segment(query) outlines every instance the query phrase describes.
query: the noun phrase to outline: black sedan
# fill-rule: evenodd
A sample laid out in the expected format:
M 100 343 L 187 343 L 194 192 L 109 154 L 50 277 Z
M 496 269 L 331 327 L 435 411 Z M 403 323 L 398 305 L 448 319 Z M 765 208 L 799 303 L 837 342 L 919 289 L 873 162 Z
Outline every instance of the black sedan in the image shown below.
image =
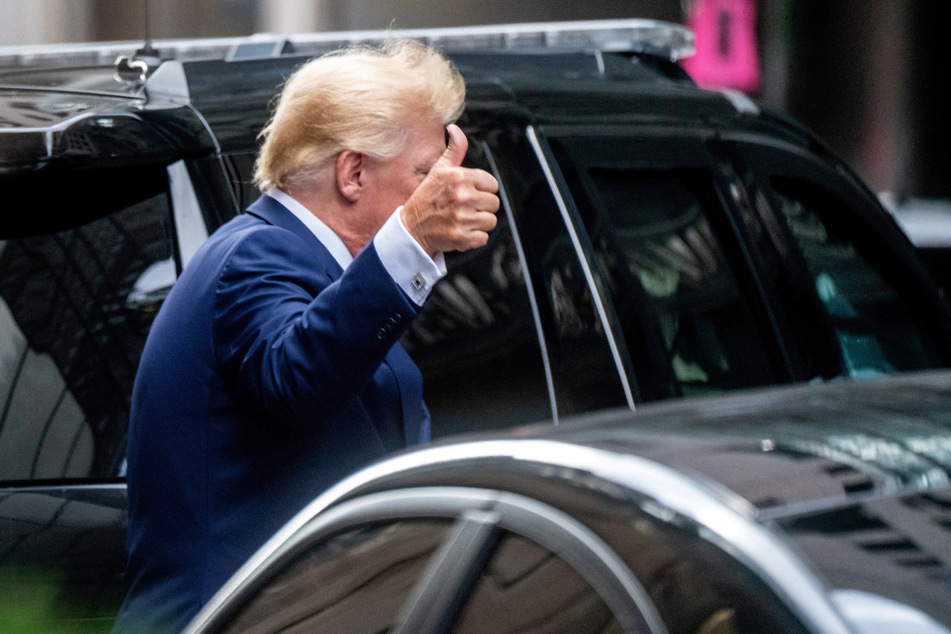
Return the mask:
M 688 400 L 595 415 L 556 426 L 520 427 L 502 435 L 472 437 L 402 454 L 355 474 L 316 500 L 251 559 L 194 620 L 187 632 L 662 632 L 700 634 L 814 632 L 951 632 L 951 374 L 943 373 L 755 391 L 724 397 Z

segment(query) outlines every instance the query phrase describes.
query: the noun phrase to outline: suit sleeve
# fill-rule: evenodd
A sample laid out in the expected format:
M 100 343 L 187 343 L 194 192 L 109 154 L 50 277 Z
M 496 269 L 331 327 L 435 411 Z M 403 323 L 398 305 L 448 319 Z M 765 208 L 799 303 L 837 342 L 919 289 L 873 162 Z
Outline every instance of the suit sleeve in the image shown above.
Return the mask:
M 417 311 L 383 267 L 371 241 L 335 283 L 321 267 L 312 247 L 288 232 L 272 226 L 249 234 L 230 255 L 219 279 L 215 309 L 215 354 L 225 383 L 250 406 L 263 408 L 277 418 L 305 425 L 331 418 L 356 398 L 415 316 Z

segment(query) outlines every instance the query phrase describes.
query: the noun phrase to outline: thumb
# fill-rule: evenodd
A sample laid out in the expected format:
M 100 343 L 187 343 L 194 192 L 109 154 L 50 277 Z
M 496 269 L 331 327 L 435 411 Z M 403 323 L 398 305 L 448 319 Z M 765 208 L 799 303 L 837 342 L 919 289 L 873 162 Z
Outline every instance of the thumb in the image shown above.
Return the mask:
M 449 124 L 447 128 L 449 139 L 447 148 L 441 157 L 439 162 L 455 167 L 461 166 L 468 149 L 468 139 L 462 130 L 456 124 Z

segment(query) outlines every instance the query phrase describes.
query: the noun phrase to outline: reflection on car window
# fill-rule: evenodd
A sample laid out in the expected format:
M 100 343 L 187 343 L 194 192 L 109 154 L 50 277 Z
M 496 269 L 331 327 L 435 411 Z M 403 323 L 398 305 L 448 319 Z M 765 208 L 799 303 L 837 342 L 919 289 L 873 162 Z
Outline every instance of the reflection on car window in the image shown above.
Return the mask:
M 453 632 L 460 634 L 492 632 L 541 632 L 573 634 L 591 633 L 606 634 L 623 631 L 608 607 L 594 589 L 568 564 L 546 549 L 523 537 L 510 533 L 506 533 L 489 563 L 476 583 L 474 590 Z
M 24 479 L 115 476 L 121 462 L 133 380 L 148 328 L 176 276 L 170 233 L 168 197 L 164 191 L 153 195 L 146 186 L 147 198 L 135 200 L 99 198 L 95 218 L 84 218 L 81 210 L 71 218 L 83 224 L 37 235 L 42 227 L 24 228 L 0 241 L 0 464 L 0 479 Z M 157 170 L 156 183 L 165 181 L 164 169 Z M 48 209 L 49 215 L 61 214 L 59 209 Z M 121 201 L 119 208 L 111 208 L 109 203 Z
M 561 167 L 604 270 L 614 304 L 634 366 L 641 395 L 645 400 L 768 384 L 777 380 L 751 311 L 710 220 L 714 199 L 710 175 L 698 170 L 644 170 L 625 166 L 623 149 L 605 147 L 604 139 L 576 139 L 552 142 Z
M 539 164 L 539 160 L 524 136 L 513 134 L 495 156 L 511 203 L 532 281 L 550 363 L 558 416 L 626 405 L 626 395 L 603 324 L 599 316 L 579 257 L 552 191 Z
M 497 227 L 492 231 L 486 247 L 462 253 L 446 253 L 447 276 L 434 287 L 429 299 L 403 340 L 404 345 L 424 374 L 424 396 L 431 413 L 433 436 L 439 436 L 461 431 L 507 427 L 518 424 L 550 419 L 552 412 L 537 331 L 530 304 L 527 287 L 512 231 L 504 211 L 499 211 Z M 488 168 L 477 144 L 471 144 L 468 165 Z
M 854 376 L 860 376 L 928 368 L 932 366 L 924 334 L 899 294 L 877 271 L 865 254 L 859 251 L 853 241 L 825 220 L 844 206 L 830 195 L 790 179 L 773 178 L 772 185 L 780 203 L 782 215 L 802 253 L 814 279 L 816 291 L 830 318 L 838 340 L 847 372 Z
M 734 165 L 725 161 L 720 164 L 722 176 L 728 185 L 730 194 L 736 206 L 737 216 L 759 260 L 759 271 L 767 286 L 772 290 L 771 297 L 776 309 L 772 316 L 780 323 L 786 354 L 794 377 L 805 380 L 835 377 L 841 373 L 841 357 L 825 311 L 816 295 L 812 276 L 804 262 L 797 255 L 797 248 L 788 234 L 785 222 L 773 211 L 771 203 L 754 170 L 746 166 L 741 166 L 741 174 L 734 170 Z
M 806 631 L 783 602 L 755 572 L 703 537 L 703 531 L 689 525 L 673 526 L 650 516 L 638 518 L 637 513 L 624 517 L 628 510 L 621 510 L 617 515 L 607 514 L 593 518 L 592 527 L 621 555 L 644 585 L 671 632 L 734 634 L 802 634 Z M 569 509 L 577 503 L 569 500 Z
M 364 526 L 344 532 L 318 544 L 285 568 L 245 604 L 223 632 L 241 634 L 288 632 L 346 632 L 350 634 L 377 634 L 391 628 L 409 592 L 422 574 L 428 561 L 442 542 L 452 521 L 432 519 Z
M 650 302 L 663 347 L 680 394 L 763 384 L 773 378 L 762 345 L 755 345 L 756 329 L 741 291 L 713 233 L 702 204 L 687 175 L 637 173 L 621 169 L 592 168 L 587 172 L 600 200 L 600 210 L 589 230 L 612 284 L 612 292 L 623 324 L 630 325 L 633 312 L 644 309 L 631 304 L 643 298 Z M 639 333 L 625 329 L 631 354 L 637 354 Z M 646 296 L 633 288 L 638 281 Z

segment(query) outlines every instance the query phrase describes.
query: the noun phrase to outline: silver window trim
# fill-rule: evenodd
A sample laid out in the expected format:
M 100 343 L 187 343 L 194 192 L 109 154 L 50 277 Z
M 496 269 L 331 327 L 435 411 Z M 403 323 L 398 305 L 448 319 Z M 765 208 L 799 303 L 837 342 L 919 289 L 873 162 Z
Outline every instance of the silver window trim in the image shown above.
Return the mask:
M 626 370 L 617 345 L 617 340 L 610 323 L 598 286 L 595 281 L 593 273 L 586 258 L 576 230 L 564 199 L 545 156 L 536 132 L 533 126 L 528 126 L 526 132 L 530 143 L 556 201 L 581 266 L 606 337 L 613 357 L 628 407 L 633 412 L 636 408 L 635 402 Z
M 469 565 L 456 561 L 446 562 L 441 559 L 458 544 L 452 540 L 465 524 L 479 524 L 467 537 L 477 541 L 463 545 L 462 551 L 472 547 L 472 563 L 492 553 L 478 539 L 488 539 L 499 529 L 525 537 L 550 551 L 574 569 L 599 595 L 626 631 L 641 631 L 641 624 L 648 626 L 650 634 L 667 634 L 667 629 L 647 591 L 619 555 L 590 529 L 571 516 L 551 506 L 523 495 L 488 489 L 447 486 L 437 486 L 378 492 L 346 501 L 315 518 L 272 553 L 262 565 L 226 592 L 219 592 L 189 625 L 183 634 L 193 634 L 209 627 L 213 629 L 234 616 L 226 598 L 254 591 L 269 579 L 255 579 L 269 567 L 282 568 L 315 543 L 339 531 L 380 521 L 442 517 L 456 519 L 443 543 L 406 599 L 392 631 L 440 631 L 439 624 L 453 597 L 435 595 L 457 592 L 467 572 L 456 569 Z M 433 615 L 428 609 L 433 606 L 418 604 L 424 596 L 434 602 Z M 456 581 L 454 589 L 433 585 Z M 453 570 L 458 579 L 444 574 L 447 570 Z
M 499 170 L 489 146 L 483 140 L 481 144 L 488 161 L 490 168 L 499 184 L 499 197 L 504 211 L 508 220 L 525 283 L 542 357 L 543 368 L 548 388 L 553 423 L 556 427 L 559 423 L 559 417 L 554 385 L 548 350 L 533 284 L 521 240 L 507 193 Z
M 183 269 L 208 237 L 208 232 L 195 191 L 184 160 L 180 160 L 167 166 L 167 171 L 172 210 L 175 223 L 175 231 Z

